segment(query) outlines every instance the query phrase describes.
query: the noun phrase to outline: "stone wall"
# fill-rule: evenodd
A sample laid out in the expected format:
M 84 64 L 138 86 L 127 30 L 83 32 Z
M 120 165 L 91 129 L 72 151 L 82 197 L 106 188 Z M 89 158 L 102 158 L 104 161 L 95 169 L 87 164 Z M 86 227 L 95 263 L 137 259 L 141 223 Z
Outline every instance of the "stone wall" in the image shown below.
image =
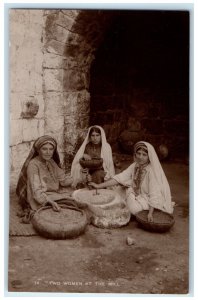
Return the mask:
M 89 93 L 87 89 L 86 75 L 92 56 L 86 57 L 86 62 L 84 66 L 84 72 L 82 72 L 83 66 L 78 63 L 77 58 L 67 54 L 66 48 L 83 40 L 81 36 L 71 32 L 71 28 L 79 12 L 77 11 L 43 10 L 10 10 L 10 117 L 11 121 L 10 132 L 10 154 L 11 176 L 11 187 L 15 187 L 20 169 L 34 141 L 40 136 L 44 134 L 49 134 L 53 136 L 57 139 L 62 166 L 66 168 L 66 153 L 72 152 L 75 147 L 76 142 L 80 132 L 87 128 L 89 119 Z
M 15 188 L 18 176 L 22 165 L 34 141 L 40 136 L 44 134 L 49 134 L 57 139 L 62 166 L 69 171 L 75 152 L 83 139 L 89 124 L 90 100 L 89 86 L 90 76 L 90 68 L 91 64 L 94 59 L 94 53 L 102 39 L 103 32 L 108 24 L 111 17 L 111 13 L 103 13 L 99 11 L 93 11 L 63 10 L 28 10 L 14 9 L 10 11 L 10 116 L 11 120 L 10 133 L 10 153 L 11 175 L 11 188 Z
M 10 29 L 9 27 L 10 36 L 9 40 L 10 44 L 10 53 L 9 57 L 10 63 L 9 65 L 10 69 L 10 160 L 11 186 L 15 186 L 19 171 L 29 151 L 34 140 L 38 137 L 44 134 L 45 130 L 44 108 L 43 85 L 43 70 L 42 66 L 43 60 L 43 53 L 42 40 L 44 23 L 43 16 L 43 11 L 35 10 L 18 10 L 10 9 L 9 18 Z
M 160 54 L 156 59 L 159 68 L 151 80 L 148 71 L 144 77 L 146 63 L 153 62 L 151 57 L 152 51 L 149 46 L 150 36 L 141 34 L 136 25 L 144 26 L 140 21 L 140 16 L 136 13 L 132 16 L 130 11 L 72 10 L 52 10 L 10 9 L 10 16 L 10 118 L 10 144 L 11 188 L 15 188 L 18 176 L 23 163 L 34 141 L 44 134 L 49 134 L 57 139 L 62 166 L 69 171 L 74 155 L 83 139 L 88 125 L 96 123 L 103 126 L 107 134 L 108 141 L 112 144 L 118 144 L 119 135 L 126 129 L 133 128 L 139 128 L 139 136 L 143 132 L 151 142 L 151 137 L 167 136 L 172 146 L 177 136 L 177 144 L 187 145 L 188 135 L 188 119 L 186 115 L 188 104 L 182 92 L 178 97 L 178 87 L 185 86 L 185 82 L 180 80 L 185 73 L 180 65 L 178 83 L 176 93 L 162 87 L 160 95 L 156 93 L 156 82 L 162 65 L 166 65 L 166 59 L 162 62 Z M 181 107 L 176 99 L 182 96 L 184 101 L 182 114 Z M 147 79 L 154 83 L 147 94 Z M 150 50 L 145 52 L 145 46 L 140 43 L 148 38 L 146 48 Z M 179 57 L 179 61 L 188 67 L 188 62 Z M 143 63 L 142 58 L 146 52 L 149 56 Z M 174 76 L 169 72 L 170 77 L 174 87 Z M 106 48 L 105 52 L 100 56 L 100 50 Z M 135 54 L 141 52 L 138 61 Z M 158 80 L 157 84 L 161 84 L 164 80 Z M 184 49 L 181 44 L 179 53 Z M 180 128 L 185 132 L 182 137 Z M 175 55 L 171 62 L 174 65 Z M 174 101 L 170 100 L 176 95 Z M 130 32 L 131 28 L 135 31 Z M 134 23 L 137 18 L 137 24 Z

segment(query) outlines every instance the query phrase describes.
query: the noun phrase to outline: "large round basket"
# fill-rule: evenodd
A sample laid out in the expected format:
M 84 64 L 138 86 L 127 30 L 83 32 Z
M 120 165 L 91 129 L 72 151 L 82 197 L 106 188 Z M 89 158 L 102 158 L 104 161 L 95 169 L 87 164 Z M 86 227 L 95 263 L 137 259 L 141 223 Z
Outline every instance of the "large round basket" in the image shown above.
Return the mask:
M 154 232 L 165 232 L 167 231 L 174 225 L 175 221 L 173 216 L 169 214 L 162 211 L 158 210 L 155 209 L 153 213 L 153 222 L 149 222 L 147 219 L 148 214 L 148 210 L 144 210 L 140 212 L 136 215 L 136 219 L 139 224 L 143 229 Z
M 84 160 L 82 157 L 79 161 L 80 165 L 84 168 L 87 168 L 91 170 L 95 170 L 100 169 L 103 165 L 103 159 L 101 158 L 95 158 L 91 160 Z
M 58 204 L 61 208 L 60 212 L 54 211 L 51 206 L 45 206 L 36 211 L 32 218 L 32 224 L 36 231 L 42 236 L 53 239 L 61 239 L 74 238 L 78 236 L 84 232 L 87 224 L 88 223 L 86 213 L 82 210 L 78 208 L 69 206 L 64 204 Z

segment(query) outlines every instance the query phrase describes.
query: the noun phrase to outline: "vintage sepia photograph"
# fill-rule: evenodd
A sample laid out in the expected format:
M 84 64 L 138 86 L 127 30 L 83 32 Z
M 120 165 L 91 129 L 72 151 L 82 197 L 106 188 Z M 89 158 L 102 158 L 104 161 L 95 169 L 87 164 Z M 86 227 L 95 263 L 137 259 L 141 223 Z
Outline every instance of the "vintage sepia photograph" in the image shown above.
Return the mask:
M 96 9 L 10 8 L 8 13 L 9 69 L 9 95 L 10 139 L 9 200 L 8 293 L 59 293 L 76 294 L 95 293 L 99 294 L 188 295 L 190 291 L 190 254 L 189 233 L 191 200 L 189 194 L 190 129 L 190 57 L 191 11 L 186 9 Z

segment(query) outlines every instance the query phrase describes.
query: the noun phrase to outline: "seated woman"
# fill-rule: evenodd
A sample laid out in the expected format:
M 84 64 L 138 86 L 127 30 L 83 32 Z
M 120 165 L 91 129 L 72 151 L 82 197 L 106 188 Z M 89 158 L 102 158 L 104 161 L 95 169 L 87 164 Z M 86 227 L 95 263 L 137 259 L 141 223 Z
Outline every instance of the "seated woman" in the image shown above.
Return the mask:
M 76 154 L 72 163 L 71 170 L 71 175 L 73 179 L 72 187 L 76 187 L 80 183 L 86 183 L 87 180 L 91 180 L 94 182 L 99 183 L 103 182 L 108 179 L 112 178 L 115 174 L 114 164 L 113 162 L 111 146 L 107 143 L 105 133 L 102 127 L 95 125 L 96 126 L 91 126 L 88 130 L 87 136 Z M 95 170 L 92 170 L 87 168 L 83 168 L 80 163 L 80 159 L 88 160 L 102 158 L 103 160 L 102 166 Z
M 35 141 L 31 150 L 21 170 L 16 190 L 16 194 L 18 195 L 20 203 L 23 209 L 29 212 L 31 210 L 36 210 L 40 207 L 46 204 L 50 204 L 55 211 L 59 211 L 60 209 L 59 205 L 54 201 L 58 200 L 63 199 L 68 196 L 68 192 L 60 187 L 65 187 L 71 185 L 72 180 L 71 177 L 67 177 L 63 170 L 60 167 L 60 160 L 59 155 L 57 149 L 57 143 L 55 139 L 50 136 L 46 135 L 39 138 Z
M 148 210 L 148 221 L 153 222 L 153 213 L 154 209 L 158 209 L 171 214 L 173 213 L 173 203 L 171 200 L 171 196 L 169 184 L 160 163 L 156 153 L 152 145 L 146 142 L 141 142 L 135 143 L 134 150 L 134 162 L 125 170 L 119 174 L 115 175 L 112 179 L 100 184 L 90 182 L 89 185 L 97 189 L 111 186 L 119 184 L 124 188 L 124 193 L 120 186 L 117 190 L 125 199 L 130 212 L 134 215 L 143 210 Z

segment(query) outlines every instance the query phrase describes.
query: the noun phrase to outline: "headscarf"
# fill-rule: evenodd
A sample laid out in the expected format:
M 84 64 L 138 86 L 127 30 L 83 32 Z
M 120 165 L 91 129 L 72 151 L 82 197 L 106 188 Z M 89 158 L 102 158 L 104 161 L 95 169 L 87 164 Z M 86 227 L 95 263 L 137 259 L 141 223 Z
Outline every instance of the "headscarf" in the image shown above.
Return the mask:
M 146 145 L 142 142 L 137 142 L 134 146 L 134 154 L 136 154 L 139 149 L 143 149 L 147 154 L 148 152 L 148 150 Z
M 27 168 L 29 164 L 30 161 L 35 157 L 39 155 L 38 151 L 44 144 L 49 143 L 54 146 L 53 160 L 56 162 L 59 167 L 60 167 L 60 160 L 59 155 L 57 149 L 57 144 L 56 140 L 53 137 L 46 135 L 39 137 L 34 143 L 27 158 L 24 163 L 20 172 L 18 181 L 16 189 L 16 193 L 19 198 L 19 202 L 24 210 L 27 206 L 28 208 L 27 197 Z
M 103 158 L 103 166 L 104 170 L 106 173 L 105 179 L 108 179 L 114 176 L 115 172 L 113 160 L 112 155 L 112 151 L 110 146 L 107 142 L 105 133 L 103 128 L 97 125 L 96 125 L 89 127 L 88 132 L 84 141 L 79 149 L 76 154 L 72 163 L 71 170 L 71 175 L 73 179 L 72 187 L 76 187 L 77 183 L 81 181 L 81 167 L 79 161 L 82 157 L 84 153 L 86 145 L 89 143 L 89 136 L 91 128 L 94 127 L 99 128 L 101 133 L 101 144 L 102 142 L 101 149 L 101 158 Z
M 155 178 L 158 184 L 159 185 L 163 200 L 163 204 L 162 204 L 165 211 L 169 212 L 167 213 L 172 213 L 173 211 L 173 207 L 171 199 L 171 196 L 170 187 L 165 174 L 163 170 L 160 162 L 154 148 L 150 143 L 141 141 L 137 143 L 136 143 L 134 147 L 134 153 L 141 147 L 143 146 L 144 147 L 146 146 L 148 152 L 149 162 L 153 171 Z

